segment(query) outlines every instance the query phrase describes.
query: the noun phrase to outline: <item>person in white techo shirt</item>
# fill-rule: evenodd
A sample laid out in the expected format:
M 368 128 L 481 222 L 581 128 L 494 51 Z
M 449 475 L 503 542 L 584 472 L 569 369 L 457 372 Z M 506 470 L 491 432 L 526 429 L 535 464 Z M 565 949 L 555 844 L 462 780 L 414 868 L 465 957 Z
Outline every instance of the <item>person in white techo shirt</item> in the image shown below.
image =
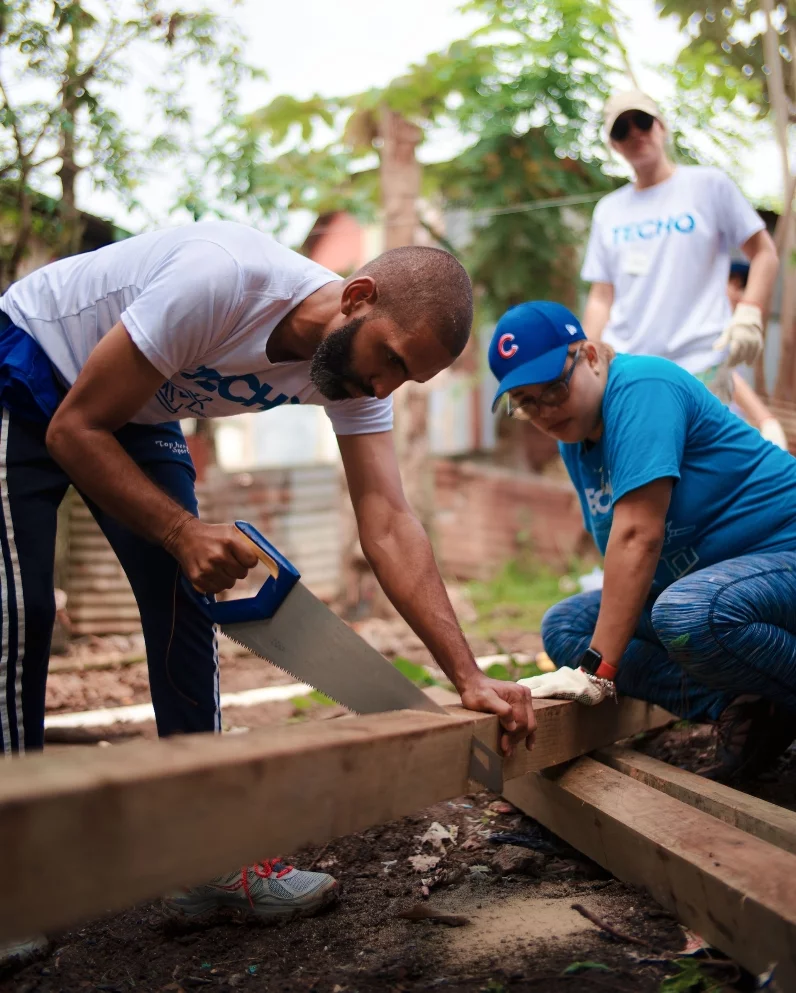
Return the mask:
M 761 219 L 726 173 L 712 167 L 674 165 L 666 151 L 667 132 L 658 107 L 647 94 L 636 90 L 615 94 L 605 106 L 605 130 L 612 148 L 632 166 L 636 180 L 606 196 L 596 206 L 581 277 L 591 285 L 584 316 L 584 329 L 591 340 L 603 340 L 618 352 L 665 357 L 686 368 L 727 401 L 732 391 L 728 367 L 754 361 L 762 347 L 763 315 L 769 304 L 778 267 L 776 248 Z M 742 301 L 731 311 L 727 295 L 730 256 L 739 247 L 750 261 L 749 277 Z M 764 434 L 781 443 L 782 429 L 774 419 L 760 426 Z
M 479 671 L 449 603 L 427 537 L 404 498 L 392 438 L 391 393 L 409 379 L 424 383 L 452 363 L 468 341 L 472 320 L 472 291 L 468 275 L 454 257 L 438 248 L 408 247 L 384 253 L 346 280 L 243 224 L 214 222 L 145 234 L 91 253 L 50 264 L 12 285 L 0 299 L 0 535 L 2 612 L 9 619 L 0 653 L 0 753 L 10 754 L 43 747 L 44 696 L 54 611 L 52 575 L 57 508 L 71 481 L 83 495 L 126 570 L 140 607 L 159 734 L 220 730 L 217 653 L 210 619 L 178 580 L 181 572 L 196 588 L 213 594 L 229 588 L 258 563 L 249 545 L 233 525 L 209 525 L 198 520 L 193 467 L 178 423 L 181 418 L 219 417 L 298 404 L 323 404 L 335 427 L 364 553 L 388 596 L 425 643 L 460 692 L 464 706 L 500 715 L 505 752 L 530 735 L 534 724 L 530 693 L 515 684 L 488 679 Z M 306 873 L 271 859 L 169 897 L 166 904 L 174 913 L 193 915 L 223 902 L 271 919 L 316 911 L 336 895 L 336 882 L 326 873 Z

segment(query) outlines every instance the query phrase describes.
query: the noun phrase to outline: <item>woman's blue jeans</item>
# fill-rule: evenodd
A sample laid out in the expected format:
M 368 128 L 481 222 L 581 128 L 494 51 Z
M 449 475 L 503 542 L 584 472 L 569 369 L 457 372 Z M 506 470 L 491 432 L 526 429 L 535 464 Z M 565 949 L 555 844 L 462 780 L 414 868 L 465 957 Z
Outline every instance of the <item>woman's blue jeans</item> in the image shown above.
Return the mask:
M 759 694 L 796 714 L 796 551 L 750 555 L 721 562 L 682 578 L 647 602 L 633 637 L 622 658 L 616 682 L 621 693 L 659 705 L 682 718 L 703 722 L 715 720 L 726 706 L 741 694 Z M 577 666 L 593 635 L 601 601 L 602 591 L 574 595 L 551 608 L 543 618 L 542 633 L 545 650 L 557 666 Z

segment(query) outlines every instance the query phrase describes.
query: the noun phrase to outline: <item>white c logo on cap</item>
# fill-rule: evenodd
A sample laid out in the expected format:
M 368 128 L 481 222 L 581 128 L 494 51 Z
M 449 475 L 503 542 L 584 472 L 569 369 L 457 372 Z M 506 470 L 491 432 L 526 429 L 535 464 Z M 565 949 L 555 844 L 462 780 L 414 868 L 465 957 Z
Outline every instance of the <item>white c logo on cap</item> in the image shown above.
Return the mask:
M 510 333 L 505 333 L 499 338 L 497 347 L 499 355 L 505 359 L 510 359 L 519 351 L 518 347 L 514 341 L 514 335 Z
M 578 333 L 578 329 L 574 325 L 570 324 L 565 324 L 565 328 L 570 335 L 574 335 Z

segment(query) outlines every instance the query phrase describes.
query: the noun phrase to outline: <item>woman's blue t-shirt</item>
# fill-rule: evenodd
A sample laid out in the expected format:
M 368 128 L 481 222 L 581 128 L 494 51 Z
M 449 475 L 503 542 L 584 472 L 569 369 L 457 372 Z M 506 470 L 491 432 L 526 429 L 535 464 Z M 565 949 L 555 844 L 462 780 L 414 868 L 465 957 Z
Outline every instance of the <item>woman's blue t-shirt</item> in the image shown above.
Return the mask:
M 655 576 L 655 586 L 662 588 L 693 571 L 727 559 L 753 553 L 796 550 L 796 459 L 772 444 L 722 404 L 701 382 L 672 362 L 662 358 L 620 355 L 611 362 L 602 407 L 604 433 L 591 448 L 582 443 L 558 445 L 580 499 L 585 523 L 601 552 L 605 553 L 613 516 L 613 505 L 629 492 L 666 476 L 675 480 L 667 516 L 664 545 Z

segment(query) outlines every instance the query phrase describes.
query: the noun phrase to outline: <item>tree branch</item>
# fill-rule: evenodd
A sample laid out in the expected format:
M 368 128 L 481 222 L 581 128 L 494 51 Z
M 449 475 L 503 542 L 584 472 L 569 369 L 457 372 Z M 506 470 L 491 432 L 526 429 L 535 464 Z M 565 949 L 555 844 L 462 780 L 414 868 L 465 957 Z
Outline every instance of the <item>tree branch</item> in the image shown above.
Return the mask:
M 28 158 L 32 158 L 46 134 L 48 129 L 53 122 L 58 108 L 54 108 L 50 112 L 42 125 L 36 138 L 27 153 Z M 50 161 L 50 157 L 42 161 L 45 162 Z
M 66 76 L 58 94 L 67 107 L 66 90 L 84 87 L 100 70 L 104 68 L 123 50 L 142 33 L 137 27 L 128 33 L 123 35 L 119 43 L 113 47 L 109 47 L 114 34 L 114 27 L 112 23 L 98 53 L 82 73 L 78 73 L 71 77 Z
M 9 111 L 12 131 L 20 160 L 24 160 L 26 156 L 23 146 L 18 124 L 16 111 L 12 107 L 2 76 L 0 74 L 0 95 Z

